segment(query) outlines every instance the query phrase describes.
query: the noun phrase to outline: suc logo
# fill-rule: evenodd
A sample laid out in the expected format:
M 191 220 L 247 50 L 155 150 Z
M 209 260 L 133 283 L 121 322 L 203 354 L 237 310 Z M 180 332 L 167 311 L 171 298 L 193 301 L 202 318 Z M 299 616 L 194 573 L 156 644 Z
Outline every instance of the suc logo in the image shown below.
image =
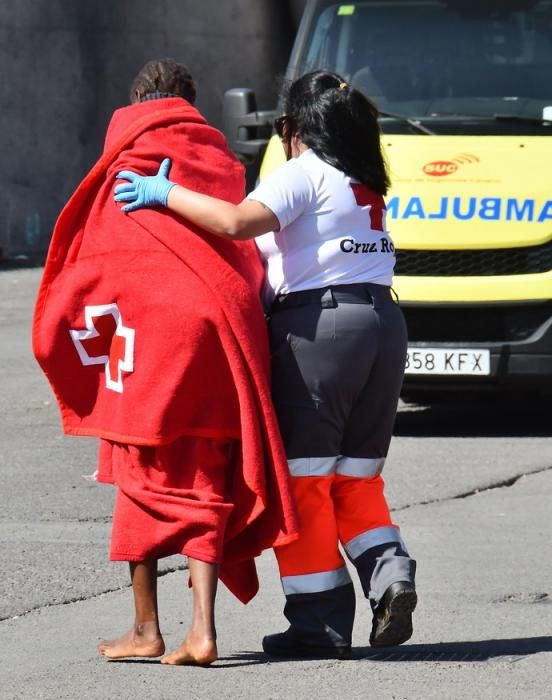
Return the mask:
M 474 163 L 481 161 L 478 157 L 471 154 L 462 153 L 451 160 L 437 160 L 425 164 L 422 169 L 425 174 L 434 177 L 441 177 L 450 175 L 456 172 L 461 165 Z

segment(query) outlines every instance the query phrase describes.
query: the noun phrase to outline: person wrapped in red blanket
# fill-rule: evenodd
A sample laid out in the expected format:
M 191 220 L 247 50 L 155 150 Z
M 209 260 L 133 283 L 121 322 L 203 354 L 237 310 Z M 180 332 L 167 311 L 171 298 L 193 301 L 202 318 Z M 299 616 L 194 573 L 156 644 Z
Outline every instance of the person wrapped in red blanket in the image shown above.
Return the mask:
M 99 652 L 110 658 L 163 655 L 165 649 L 159 626 L 156 594 L 157 558 L 179 553 L 187 554 L 194 597 L 193 623 L 181 647 L 162 659 L 166 663 L 209 663 L 217 658 L 214 607 L 217 577 L 244 603 L 255 595 L 258 585 L 253 558 L 264 549 L 295 539 L 297 527 L 286 461 L 270 397 L 268 339 L 260 297 L 263 269 L 255 246 L 212 238 L 165 211 L 153 209 L 122 217 L 111 195 L 117 172 L 129 168 L 144 173 L 156 171 L 160 154 L 171 153 L 173 172 L 191 187 L 237 204 L 244 196 L 244 170 L 228 149 L 222 134 L 210 126 L 193 106 L 196 88 L 186 67 L 168 60 L 148 62 L 132 84 L 131 105 L 115 111 L 109 126 L 103 155 L 85 178 L 60 215 L 54 231 L 35 308 L 33 324 L 33 350 L 56 395 L 66 434 L 100 437 L 99 481 L 117 484 L 110 558 L 130 561 L 136 612 L 135 624 L 123 638 L 99 644 Z

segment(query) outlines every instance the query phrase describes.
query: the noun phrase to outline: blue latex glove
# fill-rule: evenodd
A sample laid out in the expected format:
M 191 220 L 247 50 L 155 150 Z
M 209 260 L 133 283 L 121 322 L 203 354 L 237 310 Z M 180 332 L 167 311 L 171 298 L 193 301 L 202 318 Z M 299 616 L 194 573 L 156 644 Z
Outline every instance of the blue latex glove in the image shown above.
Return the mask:
M 130 212 L 145 207 L 166 206 L 169 192 L 176 183 L 169 181 L 167 177 L 171 166 L 170 158 L 165 158 L 160 165 L 158 173 L 154 176 L 142 176 L 131 171 L 123 171 L 117 174 L 117 178 L 129 181 L 118 185 L 114 189 L 114 198 L 116 202 L 130 202 L 120 209 L 124 212 Z

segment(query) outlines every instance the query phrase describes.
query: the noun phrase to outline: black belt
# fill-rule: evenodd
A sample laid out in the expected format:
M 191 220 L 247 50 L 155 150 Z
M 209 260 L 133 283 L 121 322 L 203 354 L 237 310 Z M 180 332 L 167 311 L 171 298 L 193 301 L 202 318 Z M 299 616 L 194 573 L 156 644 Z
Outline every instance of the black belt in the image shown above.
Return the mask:
M 274 301 L 270 312 L 306 305 L 314 305 L 324 308 L 335 308 L 339 303 L 360 304 L 374 304 L 374 300 L 381 301 L 392 299 L 389 287 L 370 283 L 358 283 L 345 285 L 334 285 L 317 289 L 292 292 L 288 294 L 278 296 Z

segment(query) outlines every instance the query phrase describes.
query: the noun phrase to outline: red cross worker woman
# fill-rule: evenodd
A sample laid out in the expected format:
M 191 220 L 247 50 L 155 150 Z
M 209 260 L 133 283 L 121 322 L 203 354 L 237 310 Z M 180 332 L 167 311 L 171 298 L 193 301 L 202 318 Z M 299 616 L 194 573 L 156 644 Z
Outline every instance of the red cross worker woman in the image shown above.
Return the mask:
M 272 391 L 300 515 L 300 539 L 275 549 L 286 603 L 283 611 L 290 624 L 286 632 L 265 636 L 262 647 L 268 655 L 291 657 L 321 656 L 343 658 L 350 653 L 355 607 L 354 587 L 339 545 L 358 572 L 363 591 L 371 603 L 373 615 L 370 643 L 376 647 L 400 645 L 412 636 L 412 614 L 418 601 L 414 583 L 416 563 L 409 555 L 398 528 L 391 519 L 381 474 L 389 447 L 405 365 L 407 334 L 403 315 L 390 290 L 396 255 L 386 227 L 384 198 L 389 185 L 375 106 L 336 74 L 318 71 L 298 78 L 285 90 L 283 115 L 274 123 L 288 160 L 236 206 L 178 185 L 164 177 L 169 165 L 165 162 L 156 176 L 144 177 L 128 171 L 118 175 L 128 181 L 115 187 L 115 198 L 127 213 L 145 206 L 162 206 L 219 237 L 242 240 L 255 238 L 266 267 L 265 291 L 272 352 Z

